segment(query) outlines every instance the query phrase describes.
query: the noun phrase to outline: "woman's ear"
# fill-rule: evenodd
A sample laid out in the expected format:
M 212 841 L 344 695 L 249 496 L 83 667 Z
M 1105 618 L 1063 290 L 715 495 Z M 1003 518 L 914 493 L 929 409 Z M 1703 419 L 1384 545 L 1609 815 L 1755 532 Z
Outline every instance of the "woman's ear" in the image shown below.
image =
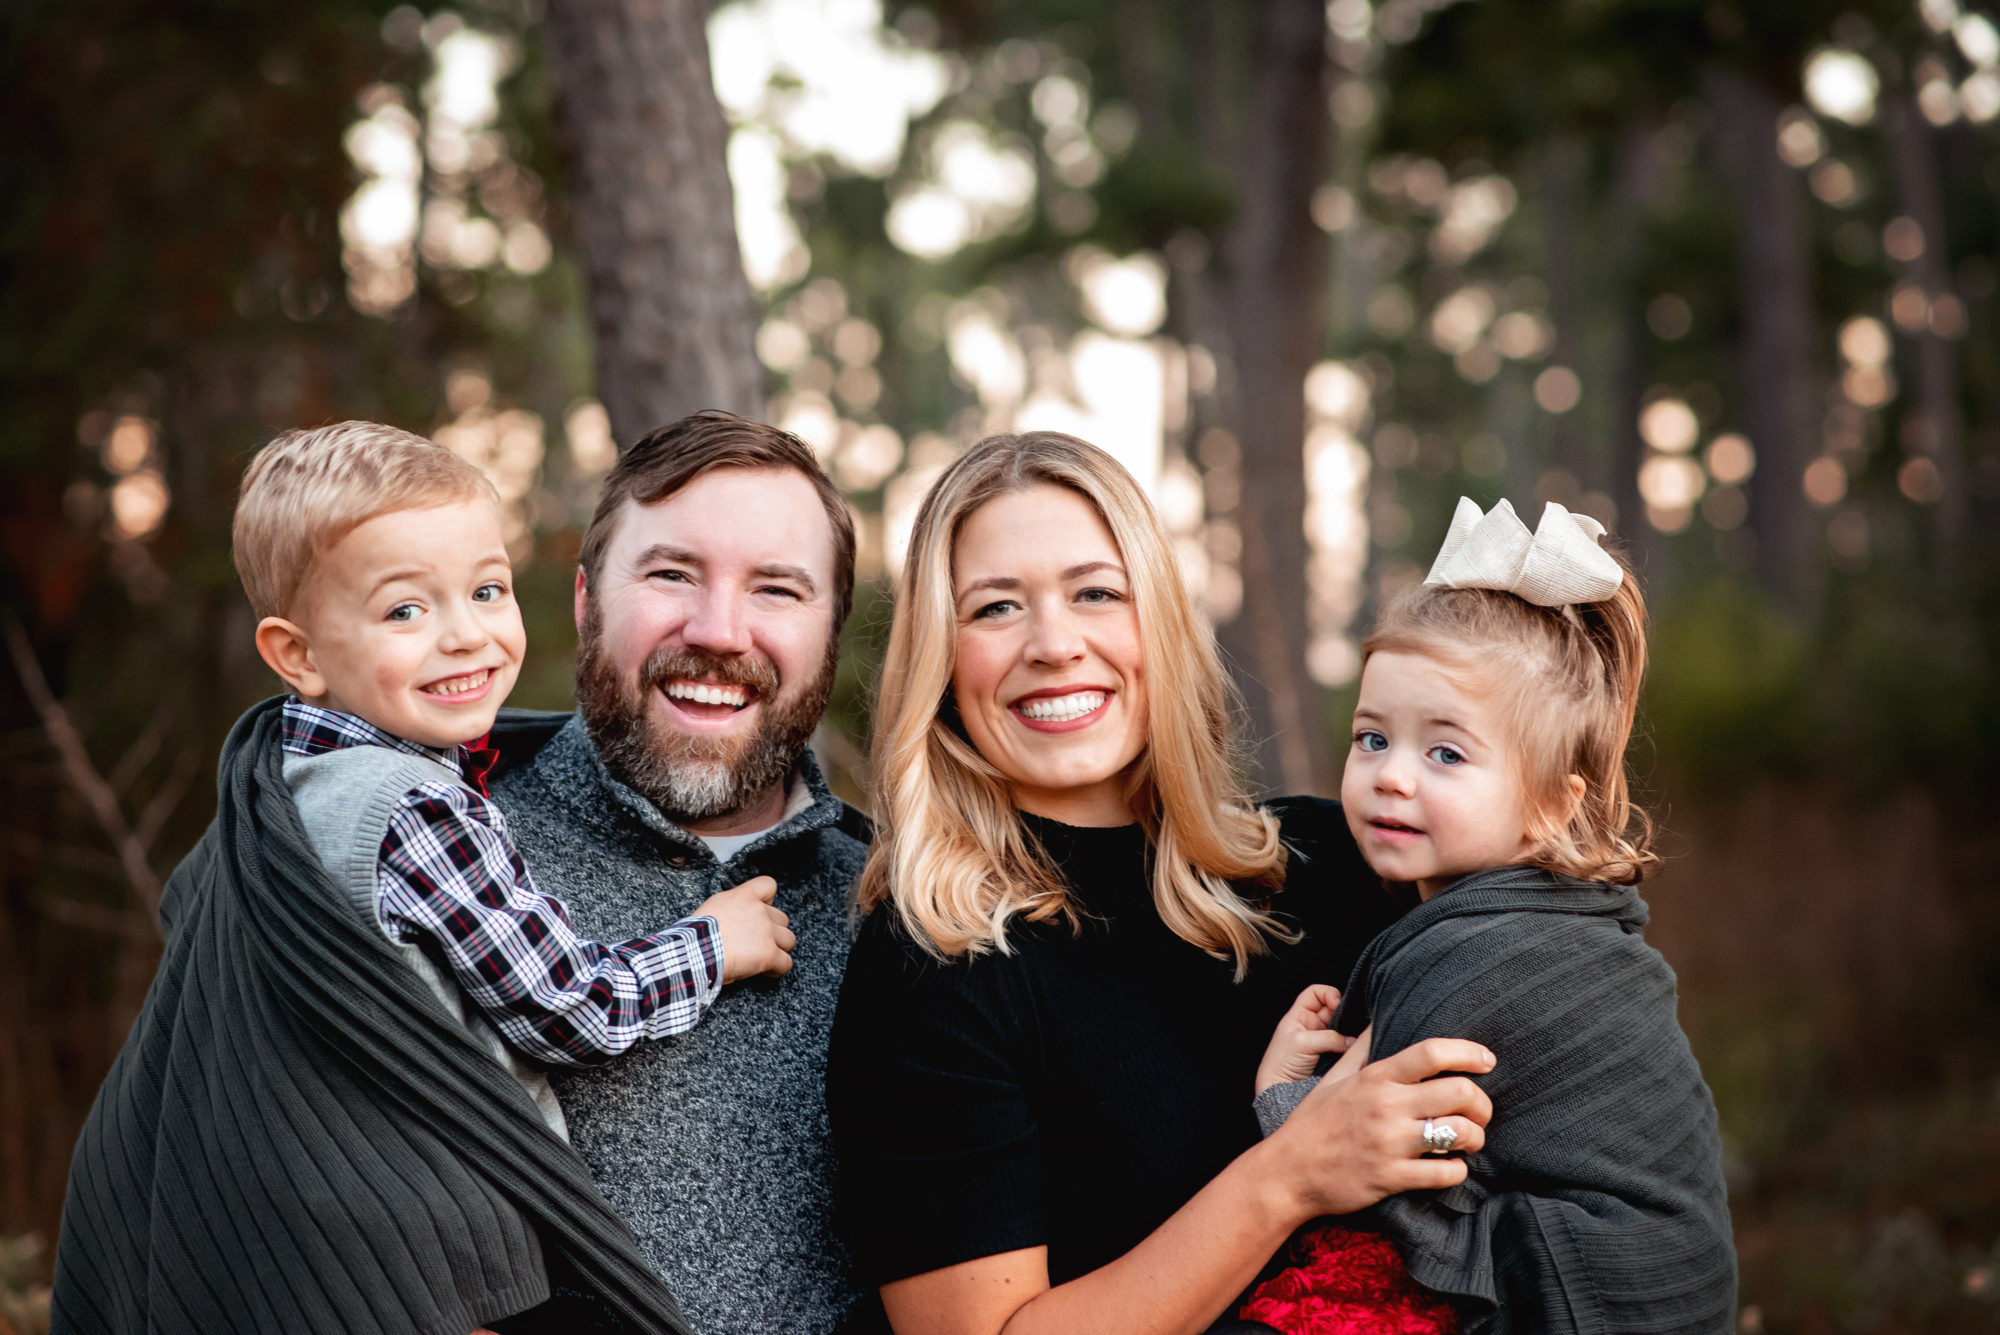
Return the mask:
M 327 695 L 327 682 L 317 667 L 307 633 L 295 623 L 273 616 L 261 620 L 254 635 L 259 656 L 294 692 L 308 702 Z

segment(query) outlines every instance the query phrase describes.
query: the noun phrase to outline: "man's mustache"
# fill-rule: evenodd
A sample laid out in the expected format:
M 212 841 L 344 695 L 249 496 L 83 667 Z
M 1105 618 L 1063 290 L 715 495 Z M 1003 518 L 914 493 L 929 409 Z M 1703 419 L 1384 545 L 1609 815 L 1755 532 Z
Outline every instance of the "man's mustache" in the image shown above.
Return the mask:
M 660 646 L 642 662 L 638 677 L 643 686 L 659 690 L 676 678 L 750 687 L 763 699 L 775 698 L 782 681 L 774 663 L 760 655 L 719 656 L 681 646 Z

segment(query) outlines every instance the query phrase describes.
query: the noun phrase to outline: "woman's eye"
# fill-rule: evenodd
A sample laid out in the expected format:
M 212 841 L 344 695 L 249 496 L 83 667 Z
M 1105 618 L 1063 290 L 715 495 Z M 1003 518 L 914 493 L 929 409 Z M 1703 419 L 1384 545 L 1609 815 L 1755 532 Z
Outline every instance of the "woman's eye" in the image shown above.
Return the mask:
M 491 582 L 481 586 L 473 592 L 474 601 L 487 602 L 493 602 L 504 598 L 506 594 L 506 586 L 497 582 Z
M 385 619 L 391 622 L 408 622 L 414 619 L 420 612 L 419 605 L 412 603 L 403 603 L 392 607 L 388 612 Z
M 1000 600 L 980 606 L 973 614 L 973 619 L 992 619 L 1005 614 L 1016 608 L 1017 604 L 1011 600 Z
M 1122 595 L 1115 590 L 1098 587 L 1083 589 L 1077 596 L 1079 601 L 1089 603 L 1110 603 L 1122 600 Z
M 1426 755 L 1440 765 L 1453 766 L 1464 763 L 1465 757 L 1457 748 L 1444 744 L 1439 744 L 1430 748 Z
M 1374 752 L 1386 749 L 1387 745 L 1386 737 L 1376 731 L 1363 729 L 1356 731 L 1353 738 L 1353 743 L 1356 749 L 1366 752 Z

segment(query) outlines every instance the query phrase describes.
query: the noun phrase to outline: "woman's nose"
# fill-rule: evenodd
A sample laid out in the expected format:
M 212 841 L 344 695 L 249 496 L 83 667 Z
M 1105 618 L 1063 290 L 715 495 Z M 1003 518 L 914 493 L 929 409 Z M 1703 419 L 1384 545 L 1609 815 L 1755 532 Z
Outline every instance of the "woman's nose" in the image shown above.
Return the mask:
M 1082 658 L 1086 652 L 1084 639 L 1074 619 L 1065 610 L 1039 609 L 1030 612 L 1030 633 L 1024 652 L 1030 662 L 1053 666 L 1068 664 Z

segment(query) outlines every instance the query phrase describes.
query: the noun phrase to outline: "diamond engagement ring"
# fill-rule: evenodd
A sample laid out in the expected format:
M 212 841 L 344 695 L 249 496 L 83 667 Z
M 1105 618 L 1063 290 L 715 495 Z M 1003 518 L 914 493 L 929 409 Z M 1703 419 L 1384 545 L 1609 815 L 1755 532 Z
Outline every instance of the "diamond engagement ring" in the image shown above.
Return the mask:
M 1457 1139 L 1457 1131 L 1449 1125 L 1430 1119 L 1425 1119 L 1422 1124 L 1422 1140 L 1428 1152 L 1441 1153 L 1450 1152 Z

